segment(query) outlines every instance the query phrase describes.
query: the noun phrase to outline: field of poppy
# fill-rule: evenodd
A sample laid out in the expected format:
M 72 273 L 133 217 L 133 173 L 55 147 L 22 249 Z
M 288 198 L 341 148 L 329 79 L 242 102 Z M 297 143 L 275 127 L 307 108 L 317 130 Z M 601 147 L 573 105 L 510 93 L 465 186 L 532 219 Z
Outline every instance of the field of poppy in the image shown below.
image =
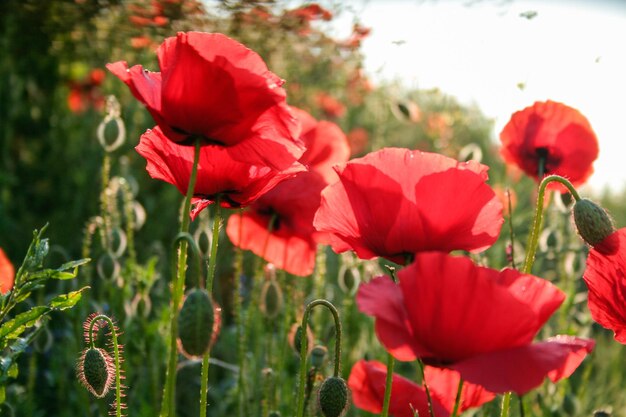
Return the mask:
M 626 195 L 588 195 L 581 188 L 592 174 L 602 141 L 581 111 L 555 100 L 536 101 L 514 113 L 495 139 L 490 119 L 438 90 L 411 90 L 393 82 L 374 86 L 364 71 L 360 46 L 371 30 L 356 21 L 347 39 L 333 39 L 323 29 L 342 9 L 316 3 L 176 0 L 63 0 L 47 2 L 7 0 L 0 5 L 0 38 L 7 53 L 0 55 L 0 134 L 2 150 L 0 177 L 0 416 L 312 417 L 605 416 L 626 416 Z

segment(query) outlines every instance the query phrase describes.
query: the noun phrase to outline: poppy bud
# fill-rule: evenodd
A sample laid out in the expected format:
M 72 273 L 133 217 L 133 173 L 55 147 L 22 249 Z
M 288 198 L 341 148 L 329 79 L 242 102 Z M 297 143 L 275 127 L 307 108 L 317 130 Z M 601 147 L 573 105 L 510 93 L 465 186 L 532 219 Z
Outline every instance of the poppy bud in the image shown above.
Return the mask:
M 274 278 L 265 282 L 261 290 L 261 300 L 260 309 L 268 319 L 273 319 L 279 314 L 283 306 L 283 296 L 281 288 Z
M 338 284 L 341 290 L 346 294 L 353 295 L 356 291 L 359 285 L 361 280 L 361 276 L 358 267 L 349 267 L 343 266 L 340 270 L 338 276 Z
M 311 351 L 311 361 L 312 365 L 316 368 L 320 368 L 323 364 L 326 356 L 327 354 L 327 348 L 321 345 L 316 345 Z
M 113 384 L 115 376 L 115 368 L 113 359 L 106 350 L 99 348 L 90 348 L 85 350 L 79 359 L 77 367 L 77 376 L 82 385 L 90 391 L 96 398 L 103 398 L 109 391 Z
M 321 384 L 318 394 L 318 399 L 319 407 L 325 417 L 338 417 L 342 415 L 348 407 L 348 388 L 345 381 L 341 378 L 337 377 L 329 377 Z
M 292 348 L 293 348 L 297 355 L 300 355 L 301 348 L 302 326 L 298 323 L 294 323 L 291 328 L 288 337 L 289 342 Z M 308 350 L 310 351 L 311 347 L 314 342 L 314 338 L 310 329 L 307 325 L 307 332 Z
M 270 413 L 269 411 L 268 417 L 281 417 L 281 415 L 279 411 L 271 411 Z
M 608 412 L 604 410 L 597 410 L 593 412 L 593 417 L 611 417 L 611 413 Z
M 578 232 L 582 239 L 591 246 L 593 246 L 599 243 L 615 231 L 612 220 L 607 212 L 600 206 L 588 199 L 579 199 L 574 205 L 573 211 L 574 219 Z
M 179 346 L 185 355 L 191 357 L 199 357 L 204 355 L 210 348 L 219 330 L 220 317 L 219 314 L 219 308 L 216 308 L 208 292 L 203 289 L 192 289 L 186 296 L 178 317 Z
M 580 408 L 580 404 L 576 396 L 571 393 L 566 393 L 563 400 L 562 407 L 566 414 L 572 416 L 577 415 Z

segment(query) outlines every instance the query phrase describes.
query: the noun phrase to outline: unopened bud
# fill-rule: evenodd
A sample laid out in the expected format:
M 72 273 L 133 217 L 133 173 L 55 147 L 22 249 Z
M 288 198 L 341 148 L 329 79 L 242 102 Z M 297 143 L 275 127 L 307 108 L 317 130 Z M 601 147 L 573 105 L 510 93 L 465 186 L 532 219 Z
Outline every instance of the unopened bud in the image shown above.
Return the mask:
M 99 348 L 90 348 L 85 350 L 78 360 L 77 371 L 78 378 L 82 385 L 90 391 L 95 397 L 100 398 L 106 396 L 113 384 L 115 376 L 115 368 L 113 359 L 106 350 Z
M 321 368 L 323 364 L 327 354 L 327 349 L 326 347 L 321 345 L 316 345 L 311 351 L 311 363 L 313 367 L 317 368 Z
M 186 296 L 178 317 L 178 328 L 179 346 L 184 354 L 189 357 L 201 357 L 209 350 L 217 336 L 221 322 L 220 309 L 216 308 L 208 292 L 203 289 L 192 289 Z
M 579 234 L 584 241 L 590 245 L 593 246 L 601 242 L 607 237 L 615 231 L 612 220 L 607 212 L 600 206 L 588 199 L 580 199 L 574 204 L 573 213 L 575 223 Z
M 340 417 L 348 409 L 348 388 L 344 380 L 338 377 L 329 377 L 321 384 L 318 394 L 318 399 L 319 407 L 325 417 Z

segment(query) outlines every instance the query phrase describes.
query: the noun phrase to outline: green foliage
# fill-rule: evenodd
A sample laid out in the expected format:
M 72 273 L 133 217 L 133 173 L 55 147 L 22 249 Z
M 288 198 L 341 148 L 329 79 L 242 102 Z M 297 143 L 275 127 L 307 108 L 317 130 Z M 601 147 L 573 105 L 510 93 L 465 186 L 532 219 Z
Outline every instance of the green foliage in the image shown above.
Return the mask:
M 43 305 L 28 305 L 27 301 L 31 301 L 33 292 L 43 288 L 48 281 L 55 280 L 66 280 L 75 278 L 78 272 L 78 268 L 91 260 L 84 259 L 68 262 L 55 269 L 44 268 L 43 263 L 49 251 L 49 244 L 48 239 L 42 239 L 46 226 L 39 231 L 34 232 L 32 241 L 25 258 L 15 277 L 14 287 L 8 292 L 2 296 L 0 303 L 0 371 L 0 385 L 3 391 L 9 380 L 17 377 L 18 373 L 17 359 L 32 343 L 51 313 L 55 311 L 61 311 L 74 307 L 81 298 L 84 290 L 88 287 L 55 296 Z M 14 310 L 23 310 L 15 315 Z

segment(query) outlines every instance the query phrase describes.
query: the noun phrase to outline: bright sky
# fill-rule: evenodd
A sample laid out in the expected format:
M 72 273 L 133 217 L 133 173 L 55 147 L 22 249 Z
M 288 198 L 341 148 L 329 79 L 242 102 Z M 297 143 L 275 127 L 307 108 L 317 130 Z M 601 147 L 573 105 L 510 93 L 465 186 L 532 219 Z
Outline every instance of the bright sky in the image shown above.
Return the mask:
M 344 34 L 349 32 L 353 18 L 356 14 L 364 25 L 373 28 L 371 36 L 363 43 L 366 70 L 374 80 L 399 79 L 408 87 L 425 88 L 436 87 L 466 103 L 475 102 L 487 116 L 495 119 L 494 139 L 514 112 L 541 100 L 552 99 L 579 109 L 589 120 L 600 141 L 600 154 L 589 184 L 596 191 L 607 185 L 616 191 L 626 188 L 626 30 L 626 1 L 560 1 L 500 0 L 486 1 L 353 0 L 342 3 L 347 11 L 337 19 L 336 26 Z M 536 16 L 530 20 L 519 14 L 536 10 Z

